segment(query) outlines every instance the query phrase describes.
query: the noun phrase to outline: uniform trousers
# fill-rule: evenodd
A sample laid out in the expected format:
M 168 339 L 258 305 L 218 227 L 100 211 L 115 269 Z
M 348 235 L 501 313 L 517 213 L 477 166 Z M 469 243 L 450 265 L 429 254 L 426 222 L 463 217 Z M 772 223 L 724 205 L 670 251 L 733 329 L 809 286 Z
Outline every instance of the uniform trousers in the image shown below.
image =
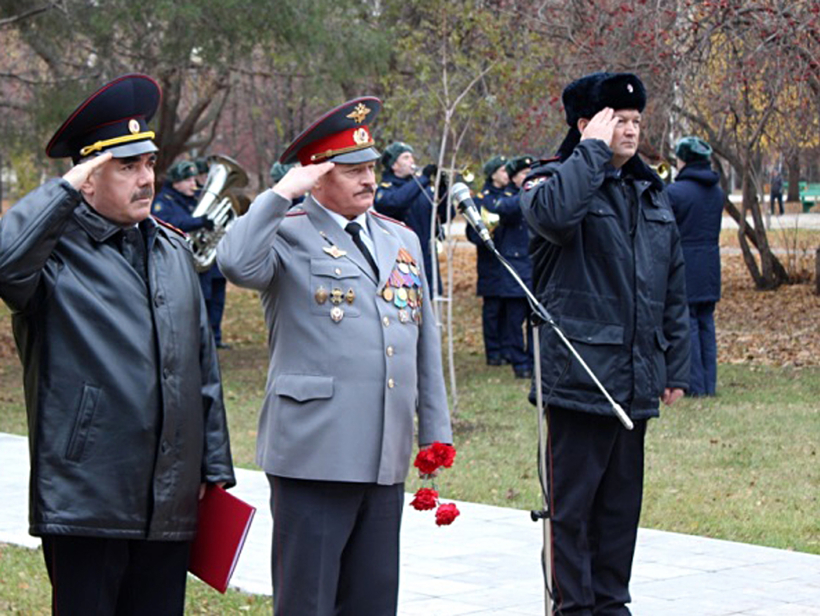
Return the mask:
M 504 306 L 502 298 L 498 296 L 484 296 L 482 308 L 482 326 L 485 351 L 485 356 L 488 363 L 509 362 L 509 357 L 505 355 L 503 347 L 503 335 L 502 331 L 505 323 Z
M 404 483 L 386 486 L 375 484 L 304 480 L 268 475 L 271 488 L 271 507 L 273 514 L 272 568 L 274 616 L 396 616 L 398 599 L 399 557 L 399 534 L 404 495 Z
M 548 413 L 549 436 L 548 440 L 551 489 L 555 606 L 559 616 L 626 616 L 631 614 L 625 605 L 631 600 L 628 590 L 642 500 L 643 469 L 646 420 L 637 420 L 632 431 L 626 430 L 615 416 L 598 415 L 549 406 Z
M 43 535 L 42 540 L 44 557 L 52 588 L 52 614 L 63 616 L 181 616 L 184 612 L 186 579 L 191 542 L 134 540 L 56 535 Z
M 527 300 L 523 297 L 502 297 L 504 323 L 501 328 L 502 332 L 502 355 L 508 358 L 515 371 L 531 371 L 533 367 L 532 350 L 532 329 L 528 317 L 530 310 Z
M 205 302 L 209 320 L 214 336 L 215 344 L 220 345 L 222 341 L 221 324 L 226 298 L 226 286 L 227 282 L 215 264 L 210 270 L 199 274 L 200 284 Z
M 714 318 L 715 302 L 689 303 L 690 329 L 690 385 L 688 393 L 693 396 L 715 395 L 716 391 L 717 367 L 717 358 L 716 335 Z

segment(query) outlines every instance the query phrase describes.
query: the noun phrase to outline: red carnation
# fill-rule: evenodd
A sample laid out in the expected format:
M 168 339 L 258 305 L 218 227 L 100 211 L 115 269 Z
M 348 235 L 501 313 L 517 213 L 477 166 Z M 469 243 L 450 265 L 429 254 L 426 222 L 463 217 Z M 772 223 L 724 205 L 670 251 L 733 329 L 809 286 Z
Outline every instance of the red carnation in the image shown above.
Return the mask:
M 428 488 L 420 488 L 416 493 L 411 505 L 413 507 L 417 510 L 421 511 L 434 509 L 437 503 L 438 495 L 438 491 Z
M 450 445 L 439 443 L 441 442 L 434 442 L 431 447 L 435 459 L 437 463 L 445 468 L 450 468 L 452 465 L 456 456 L 456 451 L 454 447 Z
M 436 472 L 440 465 L 436 458 L 432 449 L 428 447 L 419 451 L 414 462 L 414 466 L 418 468 L 421 473 L 425 475 L 431 475 Z
M 439 506 L 436 512 L 436 524 L 440 526 L 446 525 L 450 525 L 460 513 L 454 503 L 450 503 L 446 504 L 443 504 Z

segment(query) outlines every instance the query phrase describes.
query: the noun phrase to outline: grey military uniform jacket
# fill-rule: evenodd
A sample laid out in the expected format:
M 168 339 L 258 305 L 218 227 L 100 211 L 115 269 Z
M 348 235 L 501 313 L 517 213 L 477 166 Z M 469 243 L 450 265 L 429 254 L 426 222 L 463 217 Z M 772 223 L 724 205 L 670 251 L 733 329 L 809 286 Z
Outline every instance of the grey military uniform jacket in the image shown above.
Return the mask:
M 453 442 L 442 372 L 440 342 L 430 304 L 420 244 L 414 232 L 397 222 L 369 211 L 367 218 L 379 269 L 378 280 L 351 238 L 329 214 L 309 196 L 300 210 L 287 212 L 291 202 L 269 189 L 256 199 L 247 213 L 234 223 L 218 247 L 218 265 L 226 277 L 236 285 L 259 290 L 269 331 L 270 363 L 257 443 L 257 462 L 268 474 L 303 479 L 392 484 L 404 481 L 409 467 L 415 415 L 418 419 L 418 442 Z M 396 298 L 403 283 L 406 292 L 421 289 L 421 300 L 404 305 Z

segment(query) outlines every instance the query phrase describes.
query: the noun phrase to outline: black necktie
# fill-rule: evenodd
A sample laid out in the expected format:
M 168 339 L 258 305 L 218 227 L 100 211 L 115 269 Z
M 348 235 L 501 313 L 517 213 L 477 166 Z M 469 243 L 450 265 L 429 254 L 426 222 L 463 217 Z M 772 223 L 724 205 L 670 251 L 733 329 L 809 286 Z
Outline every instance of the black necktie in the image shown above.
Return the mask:
M 379 271 L 374 258 L 361 238 L 361 234 L 362 228 L 360 224 L 356 222 L 350 222 L 345 226 L 345 231 L 351 235 L 354 243 L 359 249 L 373 270 L 373 271 L 377 278 L 379 275 Z
M 147 274 L 147 264 L 145 242 L 142 234 L 137 225 L 123 230 L 122 252 L 126 259 L 140 276 L 146 284 L 148 283 Z

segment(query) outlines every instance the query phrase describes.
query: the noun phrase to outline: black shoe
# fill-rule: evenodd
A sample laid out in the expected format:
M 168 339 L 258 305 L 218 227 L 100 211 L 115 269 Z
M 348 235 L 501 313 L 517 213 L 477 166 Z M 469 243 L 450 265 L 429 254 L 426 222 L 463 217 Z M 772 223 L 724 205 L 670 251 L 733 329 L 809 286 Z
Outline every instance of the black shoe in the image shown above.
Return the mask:
M 231 349 L 231 345 L 222 342 L 218 342 L 217 344 L 216 342 L 216 348 L 219 349 Z
M 518 369 L 514 370 L 515 378 L 522 379 L 531 379 L 533 375 L 532 369 L 525 368 L 523 369 Z
M 499 366 L 503 365 L 503 360 L 500 358 L 489 358 L 486 362 L 488 366 Z

